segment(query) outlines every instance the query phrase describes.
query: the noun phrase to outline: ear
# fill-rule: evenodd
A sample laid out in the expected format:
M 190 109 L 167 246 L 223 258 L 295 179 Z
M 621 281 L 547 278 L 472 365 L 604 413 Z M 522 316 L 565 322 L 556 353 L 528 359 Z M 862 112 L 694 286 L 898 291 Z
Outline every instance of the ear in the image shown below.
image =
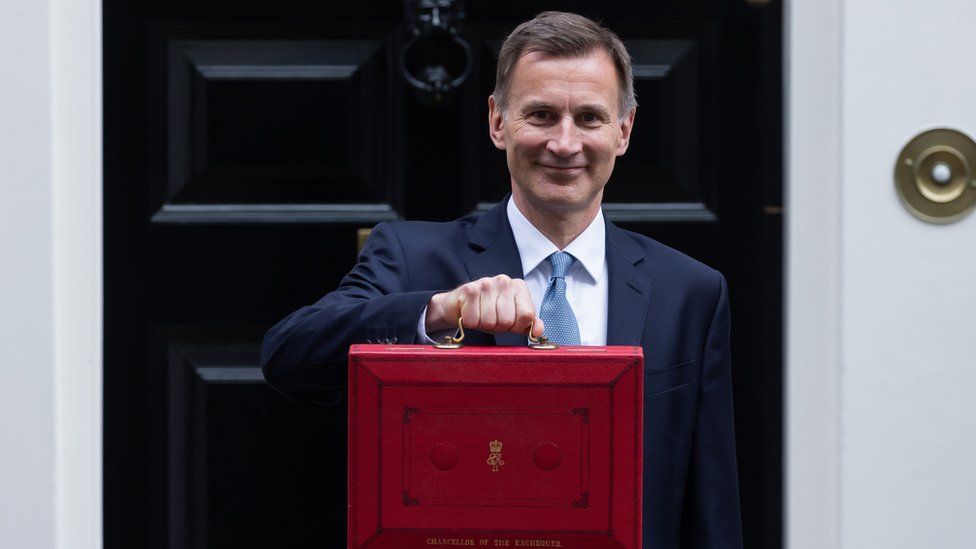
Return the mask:
M 635 106 L 620 122 L 620 126 L 621 138 L 618 144 L 616 155 L 621 156 L 627 151 L 635 119 L 636 109 Z
M 488 117 L 490 138 L 496 147 L 501 150 L 505 150 L 504 131 L 504 117 L 502 112 L 497 104 L 493 95 L 488 97 Z

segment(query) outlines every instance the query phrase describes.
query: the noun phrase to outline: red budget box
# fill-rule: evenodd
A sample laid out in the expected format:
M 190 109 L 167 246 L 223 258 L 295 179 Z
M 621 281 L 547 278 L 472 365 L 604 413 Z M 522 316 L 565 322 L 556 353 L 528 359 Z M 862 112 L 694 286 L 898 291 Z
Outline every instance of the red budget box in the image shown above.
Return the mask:
M 568 347 L 552 350 L 511 347 L 471 347 L 445 351 L 427 346 L 385 345 L 354 345 L 349 354 L 349 435 L 348 546 L 376 548 L 486 547 L 641 548 L 642 480 L 643 358 L 641 347 Z

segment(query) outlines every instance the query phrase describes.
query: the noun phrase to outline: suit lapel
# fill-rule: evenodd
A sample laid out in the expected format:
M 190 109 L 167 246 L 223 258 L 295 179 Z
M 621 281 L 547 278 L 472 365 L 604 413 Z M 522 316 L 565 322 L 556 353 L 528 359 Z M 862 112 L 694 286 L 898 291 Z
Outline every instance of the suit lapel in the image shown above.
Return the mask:
M 606 224 L 607 254 L 609 280 L 607 345 L 640 345 L 646 319 L 651 302 L 652 281 L 636 267 L 644 258 L 643 249 L 619 228 L 607 220 Z M 506 214 L 507 198 L 487 212 L 476 222 L 471 231 L 464 262 L 471 281 L 504 273 L 513 278 L 524 278 L 521 261 Z M 526 335 L 515 333 L 493 334 L 496 345 L 525 346 Z
M 512 278 L 523 278 L 521 261 L 511 228 L 508 221 L 506 210 L 507 198 L 484 214 L 473 227 L 469 239 L 469 247 L 464 262 L 471 281 L 504 273 Z M 526 345 L 526 336 L 518 333 L 493 334 L 496 345 L 509 345 L 522 346 Z
M 609 292 L 607 339 L 607 345 L 640 345 L 647 315 L 651 301 L 652 281 L 635 266 L 644 260 L 644 254 L 639 245 L 607 219 L 606 226 L 608 271 L 609 275 Z

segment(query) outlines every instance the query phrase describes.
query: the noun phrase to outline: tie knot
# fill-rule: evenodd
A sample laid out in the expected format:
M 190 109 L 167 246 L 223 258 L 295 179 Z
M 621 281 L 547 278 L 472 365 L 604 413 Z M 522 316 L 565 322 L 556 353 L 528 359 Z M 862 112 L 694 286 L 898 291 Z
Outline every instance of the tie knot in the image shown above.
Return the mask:
M 551 278 L 564 278 L 569 269 L 576 259 L 571 254 L 559 251 L 561 252 L 555 252 L 548 257 L 549 261 L 552 267 L 552 271 Z

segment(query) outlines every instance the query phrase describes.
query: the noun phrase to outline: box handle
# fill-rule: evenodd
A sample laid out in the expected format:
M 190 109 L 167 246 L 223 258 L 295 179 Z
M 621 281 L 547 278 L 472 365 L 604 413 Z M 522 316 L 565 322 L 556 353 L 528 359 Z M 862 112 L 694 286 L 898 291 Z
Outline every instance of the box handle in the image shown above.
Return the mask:
M 439 342 L 433 344 L 433 348 L 450 350 L 463 348 L 463 342 L 465 335 L 462 320 L 459 316 L 458 323 L 458 328 L 456 332 L 453 336 L 447 335 Z M 552 342 L 544 335 L 538 338 L 534 338 L 532 334 L 534 327 L 534 320 L 527 333 L 530 348 L 537 350 L 554 350 L 559 346 Z

